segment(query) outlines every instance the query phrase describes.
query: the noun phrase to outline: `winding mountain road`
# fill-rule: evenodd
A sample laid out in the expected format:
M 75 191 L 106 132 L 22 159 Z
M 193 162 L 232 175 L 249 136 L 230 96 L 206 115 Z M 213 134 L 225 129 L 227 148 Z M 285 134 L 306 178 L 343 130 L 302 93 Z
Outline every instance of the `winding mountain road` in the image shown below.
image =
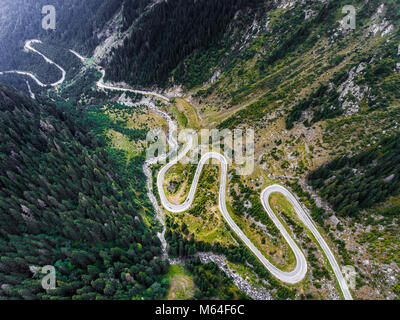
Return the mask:
M 299 218 L 312 233 L 318 242 L 328 259 L 336 276 L 344 296 L 347 299 L 352 299 L 349 289 L 333 254 L 325 241 L 310 218 L 293 195 L 285 188 L 279 185 L 272 185 L 263 190 L 261 194 L 261 201 L 270 218 L 282 234 L 284 238 L 294 253 L 296 260 L 296 266 L 292 271 L 286 272 L 279 269 L 272 264 L 247 237 L 232 219 L 226 207 L 226 194 L 228 163 L 224 155 L 214 152 L 209 152 L 202 156 L 195 173 L 193 181 L 186 199 L 182 204 L 173 204 L 167 198 L 164 191 L 164 178 L 169 169 L 179 162 L 192 148 L 193 139 L 191 135 L 188 135 L 186 145 L 179 155 L 172 160 L 159 171 L 157 179 L 157 186 L 161 202 L 164 208 L 171 212 L 176 213 L 187 211 L 193 203 L 198 184 L 203 167 L 210 159 L 217 159 L 221 165 L 221 176 L 219 194 L 219 209 L 229 226 L 253 253 L 268 270 L 274 276 L 282 281 L 291 284 L 299 283 L 305 276 L 307 272 L 307 263 L 303 253 L 282 224 L 272 209 L 269 203 L 269 198 L 272 193 L 279 193 L 283 194 L 293 207 Z
M 339 265 L 336 260 L 334 255 L 326 242 L 319 232 L 317 228 L 309 215 L 302 207 L 293 194 L 281 185 L 271 185 L 263 190 L 261 194 L 261 201 L 265 210 L 266 210 L 271 219 L 281 232 L 286 240 L 292 248 L 291 242 L 293 241 L 270 207 L 268 199 L 272 193 L 281 193 L 290 203 L 301 221 L 311 232 L 325 254 L 331 266 L 342 292 L 345 299 L 348 300 L 352 300 L 352 297 L 346 281 L 343 276 Z
M 34 39 L 33 40 L 29 40 L 25 42 L 24 50 L 29 51 L 31 51 L 41 56 L 46 62 L 55 66 L 60 70 L 62 75 L 60 79 L 57 81 L 48 85 L 47 85 L 43 83 L 33 74 L 29 72 L 16 70 L 6 71 L 0 72 L 0 75 L 4 74 L 8 74 L 12 73 L 29 76 L 31 78 L 41 87 L 53 86 L 54 87 L 61 84 L 65 81 L 66 72 L 63 68 L 53 61 L 40 52 L 31 46 L 33 45 L 31 44 L 42 43 L 40 40 Z
M 297 200 L 287 189 L 279 185 L 272 185 L 264 189 L 261 194 L 261 202 L 268 215 L 282 234 L 284 238 L 294 253 L 296 260 L 296 266 L 292 271 L 286 272 L 279 269 L 272 264 L 256 247 L 247 237 L 232 219 L 226 207 L 226 198 L 228 163 L 224 155 L 214 152 L 210 152 L 203 155 L 196 170 L 195 175 L 186 200 L 181 204 L 172 204 L 167 198 L 164 191 L 164 178 L 168 170 L 176 164 L 191 150 L 193 142 L 192 134 L 188 134 L 186 143 L 182 151 L 160 170 L 157 177 L 157 186 L 162 205 L 166 210 L 176 213 L 187 211 L 193 202 L 202 170 L 204 165 L 211 159 L 215 159 L 220 163 L 221 167 L 219 194 L 219 208 L 224 218 L 230 227 L 260 261 L 273 276 L 286 283 L 293 284 L 300 282 L 305 276 L 307 272 L 307 263 L 304 254 L 282 224 L 272 209 L 269 203 L 269 198 L 272 193 L 281 193 L 290 202 L 299 218 L 310 231 L 318 242 L 329 262 L 335 275 L 345 299 L 351 300 L 352 296 L 338 264 L 332 252 L 310 217 Z M 102 77 L 96 84 L 99 88 L 108 90 L 132 92 L 155 97 L 168 101 L 168 98 L 158 93 L 118 87 L 111 84 L 104 83 L 105 72 L 102 68 L 98 66 L 98 70 L 102 73 Z M 146 103 L 149 107 L 167 119 L 170 127 L 170 132 L 168 140 L 171 150 L 169 154 L 177 153 L 178 148 L 178 144 L 172 133 L 176 128 L 175 124 L 168 115 L 159 110 L 151 103 Z M 64 69 L 31 46 L 33 43 L 40 43 L 40 40 L 28 40 L 25 45 L 25 49 L 32 51 L 43 57 L 45 61 L 56 66 L 62 73 L 61 79 L 50 86 L 56 86 L 64 82 L 66 73 Z M 43 87 L 47 86 L 38 80 L 33 74 L 23 71 L 9 71 L 5 72 L 0 72 L 0 75 L 6 73 L 15 73 L 30 76 L 39 86 Z M 161 159 L 166 159 L 168 155 L 165 154 L 155 158 L 147 160 L 144 169 L 149 170 L 149 166 Z M 85 64 L 88 60 L 77 53 L 77 52 L 69 50 Z

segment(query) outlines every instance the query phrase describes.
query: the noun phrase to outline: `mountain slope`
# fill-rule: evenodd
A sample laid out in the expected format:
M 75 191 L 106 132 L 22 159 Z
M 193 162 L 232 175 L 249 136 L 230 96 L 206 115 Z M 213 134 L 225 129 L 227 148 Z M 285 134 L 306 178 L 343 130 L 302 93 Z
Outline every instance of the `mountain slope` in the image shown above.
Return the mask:
M 233 169 L 228 178 L 228 201 L 234 219 L 271 261 L 283 268 L 291 268 L 293 257 L 271 221 L 264 213 L 259 198 L 260 191 L 268 185 L 279 183 L 291 188 L 308 209 L 342 266 L 355 267 L 357 283 L 352 290 L 355 298 L 368 299 L 399 298 L 400 261 L 398 257 L 399 233 L 398 143 L 400 110 L 400 3 L 392 0 L 353 1 L 357 15 L 356 30 L 344 30 L 341 25 L 342 9 L 349 2 L 338 0 L 213 1 L 125 1 L 103 16 L 93 18 L 93 39 L 85 30 L 83 39 L 67 32 L 64 40 L 71 39 L 71 46 L 89 54 L 96 42 L 106 38 L 88 64 L 102 60 L 108 79 L 135 86 L 164 88 L 171 96 L 180 95 L 167 105 L 156 103 L 165 112 L 174 114 L 182 128 L 254 129 L 255 133 L 255 169 L 251 176 L 236 176 Z M 116 166 L 102 157 L 84 166 L 80 149 L 97 155 L 98 149 L 109 150 L 103 145 L 81 138 L 95 126 L 79 110 L 64 116 L 43 104 L 41 117 L 60 123 L 67 121 L 70 133 L 58 129 L 52 133 L 36 117 L 37 126 L 28 123 L 12 131 L 4 129 L 4 152 L 3 158 L 13 171 L 4 166 L 1 180 L 5 199 L 13 192 L 19 195 L 10 207 L 3 201 L 1 205 L 12 213 L 4 215 L 7 231 L 34 233 L 39 226 L 28 223 L 16 213 L 41 212 L 34 201 L 34 209 L 29 207 L 36 182 L 44 185 L 38 190 L 62 203 L 45 203 L 55 211 L 73 211 L 73 218 L 83 209 L 93 223 L 98 203 L 106 203 L 103 211 L 115 209 L 115 204 L 133 199 L 135 215 L 146 203 L 139 158 L 134 171 L 126 171 L 121 166 L 120 154 L 111 153 L 111 158 L 117 162 Z M 195 206 L 183 215 L 168 215 L 166 235 L 171 256 L 184 258 L 200 251 L 213 251 L 224 255 L 246 278 L 249 271 L 266 281 L 264 285 L 277 298 L 339 298 L 334 280 L 322 253 L 293 214 L 293 207 L 275 194 L 270 201 L 304 251 L 310 266 L 307 278 L 295 288 L 278 283 L 232 235 L 218 215 L 216 167 L 209 167 L 203 177 Z M 101 75 L 88 65 L 80 71 L 79 61 L 62 61 L 68 54 L 57 52 L 57 47 L 44 44 L 42 50 L 68 69 L 70 77 L 63 86 L 46 92 L 42 96 L 94 108 L 100 117 L 113 113 L 113 107 L 96 106 L 102 100 L 125 101 L 118 91 L 110 94 L 96 90 L 95 83 Z M 161 297 L 165 285 L 156 271 L 154 278 L 149 275 L 158 242 L 151 233 L 151 241 L 133 239 L 143 245 L 148 241 L 143 261 L 122 260 L 117 262 L 111 286 L 119 288 L 117 297 Z M 92 247 L 92 233 L 87 233 L 86 221 L 78 230 L 86 235 L 83 249 L 101 270 L 99 284 L 86 281 L 83 289 L 63 296 L 104 297 L 107 279 L 104 275 L 107 266 L 114 263 L 113 252 L 105 258 Z M 89 214 L 80 197 L 65 192 L 76 170 L 88 180 L 95 178 L 93 171 L 108 162 L 105 181 L 97 181 Z M 170 195 L 183 200 L 195 167 L 175 167 L 168 178 Z M 14 164 L 14 149 L 29 153 L 40 170 L 26 178 Z M 4 239 L 4 283 L 11 284 L 10 266 L 14 262 L 6 257 L 20 257 L 19 248 L 10 248 Z M 32 108 L 32 102 L 4 89 L 4 104 L 13 111 L 15 103 Z M 55 169 L 33 149 L 26 152 L 18 138 L 21 132 L 23 138 L 36 148 L 57 158 Z M 140 269 L 131 267 L 126 277 L 135 281 L 118 281 L 119 263 L 132 263 Z M 79 156 L 62 157 L 70 140 L 76 142 Z M 128 180 L 138 182 L 138 191 L 125 197 Z M 54 177 L 54 190 L 49 193 L 41 177 Z M 37 64 L 35 71 L 55 77 L 54 71 Z M 109 239 L 103 236 L 103 227 L 94 223 L 95 234 L 100 230 L 102 247 Z M 69 188 L 81 193 L 88 188 L 86 181 Z M 79 265 L 79 254 L 61 260 Z M 121 179 L 116 196 L 113 187 L 117 171 Z M 74 279 L 86 279 L 83 274 L 90 271 L 83 266 Z M 150 128 L 149 115 L 142 114 L 141 123 Z M 3 290 L 5 296 L 22 297 L 19 292 Z M 121 144 L 121 130 L 112 136 L 113 142 Z M 113 238 L 112 243 L 129 250 L 130 246 Z M 70 226 L 80 221 L 69 221 L 67 213 L 60 219 Z M 3 113 L 5 128 L 10 127 L 9 113 Z M 132 220 L 119 211 L 118 221 Z M 20 267 L 18 278 L 24 279 L 26 270 Z M 32 129 L 33 137 L 26 137 L 25 127 Z M 27 195 L 21 192 L 24 185 L 29 187 Z M 57 235 L 66 237 L 63 230 L 57 229 Z M 76 244 L 67 236 L 68 247 Z M 67 187 L 62 183 L 65 176 L 69 177 Z M 110 129 L 121 129 L 116 123 Z M 139 244 L 133 250 L 141 252 Z M 118 232 L 125 229 L 120 223 Z
M 89 132 L 91 122 L 83 111 L 78 112 L 54 105 L 39 104 L 0 84 L 0 222 L 0 297 L 24 299 L 95 299 L 101 298 L 105 299 L 160 298 L 164 295 L 168 282 L 160 282 L 167 266 L 160 259 L 160 241 L 144 222 L 141 213 L 150 204 L 138 195 L 125 175 L 130 176 L 113 158 L 103 142 Z M 54 265 L 57 270 L 57 289 L 45 292 L 41 286 L 41 269 L 46 265 Z M 139 160 L 135 188 L 142 192 L 145 187 L 144 175 L 138 176 L 142 168 Z
M 107 66 L 107 73 L 112 80 L 118 81 L 122 80 L 134 85 L 149 86 L 157 84 L 162 86 L 166 84 L 169 74 L 177 67 L 179 62 L 197 49 L 203 48 L 207 49 L 217 41 L 221 39 L 228 25 L 234 18 L 238 10 L 247 10 L 252 14 L 259 6 L 263 6 L 263 1 L 257 0 L 232 0 L 226 1 L 218 0 L 214 1 L 200 0 L 171 0 L 160 2 L 156 5 L 138 21 L 129 37 L 125 40 L 124 45 L 117 49 L 113 56 L 113 62 Z
M 201 120 L 200 127 L 226 129 L 253 129 L 256 133 L 256 169 L 253 176 L 240 179 L 251 189 L 257 189 L 271 179 L 292 187 L 312 211 L 313 217 L 325 230 L 341 257 L 341 264 L 354 266 L 357 271 L 357 283 L 355 297 L 366 298 L 397 297 L 394 280 L 400 271 L 396 252 L 397 214 L 399 199 L 397 163 L 397 145 L 389 141 L 396 141 L 399 132 L 400 102 L 399 90 L 400 86 L 400 5 L 398 1 L 353 1 L 356 11 L 356 30 L 344 30 L 340 23 L 344 16 L 341 9 L 349 3 L 345 1 L 283 1 L 264 2 L 266 12 L 239 10 L 225 28 L 223 36 L 206 46 L 196 48 L 178 61 L 176 69 L 168 73 L 168 81 L 163 83 L 166 89 L 175 94 L 175 86 L 182 86 L 180 92 L 194 107 Z M 372 164 L 358 163 L 358 159 L 372 150 L 379 150 Z M 349 159 L 343 168 L 326 170 L 335 159 Z M 121 77 L 134 84 L 140 83 L 141 76 L 134 72 Z M 242 203 L 249 193 L 240 193 L 236 195 Z M 323 183 L 314 180 L 324 170 Z M 327 163 L 324 169 L 312 172 Z M 318 189 L 310 188 L 307 181 Z M 393 183 L 382 182 L 390 178 Z

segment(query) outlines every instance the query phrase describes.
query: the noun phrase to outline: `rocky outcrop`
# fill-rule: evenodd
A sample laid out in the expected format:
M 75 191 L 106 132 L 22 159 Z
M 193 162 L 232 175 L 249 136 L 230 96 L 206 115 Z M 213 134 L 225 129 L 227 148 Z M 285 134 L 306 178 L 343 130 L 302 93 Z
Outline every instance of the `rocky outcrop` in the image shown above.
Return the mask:
M 265 288 L 261 287 L 256 287 L 251 284 L 240 275 L 229 268 L 227 264 L 226 259 L 223 255 L 217 255 L 213 253 L 207 253 L 197 253 L 195 256 L 199 257 L 202 263 L 207 263 L 212 262 L 218 265 L 222 271 L 226 272 L 225 273 L 243 293 L 255 300 L 273 300 L 272 296 Z
M 365 65 L 362 63 L 356 67 L 352 68 L 349 73 L 347 80 L 340 85 L 338 89 L 339 97 L 339 101 L 341 102 L 342 108 L 344 111 L 345 115 L 351 115 L 358 112 L 360 108 L 359 103 L 365 96 L 368 93 L 369 89 L 367 86 L 363 87 L 355 83 L 355 77 L 359 74 L 365 69 Z
M 381 4 L 378 8 L 377 12 L 374 15 L 371 20 L 371 25 L 368 30 L 369 34 L 374 36 L 380 33 L 382 37 L 387 35 L 391 33 L 394 29 L 393 25 L 390 21 L 385 18 L 381 19 L 383 13 L 385 9 L 385 4 Z

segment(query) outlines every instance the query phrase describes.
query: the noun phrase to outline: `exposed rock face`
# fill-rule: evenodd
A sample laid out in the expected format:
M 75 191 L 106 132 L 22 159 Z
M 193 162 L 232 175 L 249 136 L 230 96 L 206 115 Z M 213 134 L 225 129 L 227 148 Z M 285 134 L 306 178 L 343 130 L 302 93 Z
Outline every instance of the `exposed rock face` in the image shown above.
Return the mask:
M 385 178 L 384 181 L 385 182 L 387 183 L 392 181 L 394 179 L 395 175 L 396 174 L 391 174 L 391 175 Z
M 221 75 L 221 71 L 220 70 L 216 70 L 210 80 L 211 85 L 212 84 L 216 82 L 220 76 Z
M 311 1 L 304 0 L 274 0 L 274 2 L 277 8 L 280 9 L 287 9 L 292 7 L 298 3 L 302 5 L 306 5 L 306 3 Z M 313 2 L 318 2 L 325 3 L 329 0 L 311 0 L 312 3 Z
M 201 263 L 206 264 L 212 262 L 216 264 L 228 277 L 232 279 L 233 283 L 238 287 L 238 289 L 248 296 L 255 300 L 273 300 L 273 298 L 269 291 L 262 287 L 256 287 L 237 273 L 229 268 L 227 264 L 226 258 L 224 255 L 220 255 L 210 252 L 197 252 L 193 257 L 197 257 L 200 259 Z M 172 265 L 181 264 L 185 264 L 185 258 L 169 258 L 169 263 Z M 264 283 L 266 281 L 262 280 Z
M 368 93 L 369 89 L 367 86 L 363 88 L 358 85 L 354 82 L 356 76 L 362 72 L 365 68 L 365 65 L 362 63 L 357 67 L 352 68 L 346 81 L 342 83 L 339 87 L 338 92 L 340 93 L 339 100 L 346 115 L 351 115 L 359 111 L 359 103 L 365 96 Z
M 309 19 L 317 15 L 317 12 L 313 10 L 309 9 L 310 10 L 304 10 L 305 16 L 305 20 Z
M 378 34 L 380 32 L 382 37 L 387 35 L 391 33 L 394 29 L 394 27 L 392 23 L 385 18 L 384 17 L 381 21 L 380 19 L 385 9 L 385 5 L 381 4 L 378 9 L 374 16 L 372 18 L 372 24 L 368 30 L 369 34 L 371 34 L 374 36 Z
M 101 32 L 97 35 L 98 39 L 104 39 L 99 46 L 96 47 L 94 53 L 93 57 L 95 62 L 99 63 L 105 60 L 109 61 L 112 56 L 112 50 L 122 45 L 125 39 L 129 33 L 127 32 L 121 33 L 122 26 L 122 22 L 116 23 L 112 23 L 115 21 L 122 21 L 123 10 L 120 10 L 111 20 Z
M 340 223 L 339 219 L 334 215 L 333 215 L 329 218 L 333 225 L 336 227 L 338 223 L 339 224 Z
M 213 253 L 197 253 L 195 256 L 199 257 L 202 263 L 207 263 L 212 262 L 216 264 L 225 272 L 227 276 L 231 278 L 234 283 L 242 292 L 250 297 L 255 300 L 273 300 L 271 294 L 265 289 L 261 287 L 256 288 L 238 274 L 229 268 L 226 262 L 226 258 L 221 255 L 217 255 Z
M 284 9 L 289 8 L 295 5 L 298 1 L 296 0 L 275 0 L 275 4 L 276 4 L 278 9 Z
M 252 207 L 252 203 L 248 200 L 245 200 L 243 205 L 245 205 L 243 206 L 247 209 L 250 209 Z
M 375 35 L 380 32 L 382 37 L 390 33 L 394 30 L 394 28 L 393 24 L 391 24 L 389 20 L 383 19 L 380 23 L 374 24 L 371 26 L 369 30 L 371 34 Z
M 39 270 L 39 267 L 35 266 L 29 266 L 29 268 L 30 272 L 34 275 L 36 275 Z
M 269 20 L 271 19 L 268 19 L 265 25 L 265 28 L 268 33 L 272 32 L 271 31 L 270 27 L 269 26 L 271 21 Z

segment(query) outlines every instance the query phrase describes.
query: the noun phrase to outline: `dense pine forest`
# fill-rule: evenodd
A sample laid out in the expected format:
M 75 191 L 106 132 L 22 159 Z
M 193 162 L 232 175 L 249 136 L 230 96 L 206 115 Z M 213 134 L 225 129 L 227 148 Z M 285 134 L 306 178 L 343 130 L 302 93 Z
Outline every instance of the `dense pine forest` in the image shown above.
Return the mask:
M 0 228 L 0 298 L 13 299 L 112 299 L 159 298 L 165 295 L 168 281 L 161 278 L 168 268 L 165 262 L 160 261 L 160 241 L 144 222 L 141 213 L 151 206 L 145 198 L 138 198 L 136 190 L 142 193 L 145 188 L 145 178 L 141 170 L 142 159 L 135 160 L 129 168 L 136 178 L 131 182 L 131 174 L 118 163 L 118 157 L 104 143 L 89 131 L 93 124 L 83 110 L 45 103 L 41 105 L 7 87 L 0 85 Z M 57 289 L 46 292 L 41 288 L 41 268 L 46 265 L 55 265 L 57 272 Z
M 375 146 L 361 153 L 351 157 L 346 156 L 337 158 L 314 171 L 309 175 L 308 179 L 313 188 L 318 189 L 320 193 L 333 207 L 338 214 L 342 216 L 357 216 L 363 209 L 367 209 L 386 200 L 390 196 L 396 195 L 400 194 L 400 134 L 385 139 Z M 399 215 L 400 211 L 392 210 L 394 214 Z
M 107 66 L 107 73 L 112 80 L 124 80 L 134 85 L 149 86 L 156 84 L 165 85 L 171 72 L 177 67 L 180 62 L 197 49 L 210 47 L 222 38 L 226 29 L 238 10 L 253 9 L 263 5 L 263 1 L 257 0 L 217 0 L 213 1 L 201 0 L 172 0 L 159 3 L 151 12 L 140 19 L 137 26 L 128 39 L 125 40 L 124 45 L 116 50 L 112 63 Z M 131 15 L 135 15 L 135 11 L 125 10 L 124 14 L 127 21 L 132 21 Z

